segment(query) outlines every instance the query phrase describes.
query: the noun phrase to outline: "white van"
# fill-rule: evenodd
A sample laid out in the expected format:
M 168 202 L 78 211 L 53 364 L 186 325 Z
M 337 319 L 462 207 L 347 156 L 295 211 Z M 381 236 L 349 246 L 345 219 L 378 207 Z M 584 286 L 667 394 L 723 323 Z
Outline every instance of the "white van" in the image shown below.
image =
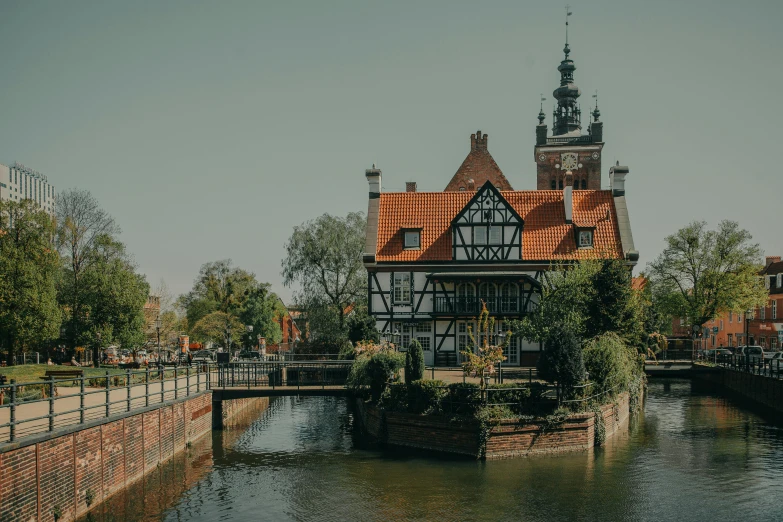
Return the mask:
M 745 354 L 747 358 L 748 362 L 757 364 L 763 362 L 764 358 L 764 352 L 762 346 L 749 346 L 745 348 Z

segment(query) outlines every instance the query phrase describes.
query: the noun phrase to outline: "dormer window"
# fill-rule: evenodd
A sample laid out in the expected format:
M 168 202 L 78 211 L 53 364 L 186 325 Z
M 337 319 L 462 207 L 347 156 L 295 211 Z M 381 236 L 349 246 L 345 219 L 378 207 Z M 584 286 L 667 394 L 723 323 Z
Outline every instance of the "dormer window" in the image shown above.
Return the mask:
M 418 250 L 421 246 L 421 230 L 404 230 L 404 248 L 407 249 Z
M 578 233 L 578 248 L 593 248 L 593 230 L 580 230 Z

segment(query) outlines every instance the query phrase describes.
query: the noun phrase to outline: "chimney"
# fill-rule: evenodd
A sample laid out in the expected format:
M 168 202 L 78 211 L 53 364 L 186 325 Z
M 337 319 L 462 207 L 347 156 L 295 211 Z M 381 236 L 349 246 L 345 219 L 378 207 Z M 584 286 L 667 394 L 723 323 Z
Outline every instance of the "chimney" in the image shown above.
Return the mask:
M 406 182 L 406 192 L 416 192 L 417 190 L 417 183 L 415 182 Z
M 768 268 L 771 264 L 776 263 L 781 261 L 781 256 L 766 256 L 765 268 Z
M 483 134 L 479 129 L 476 133 L 471 135 L 471 150 L 474 151 L 481 151 L 479 150 L 487 151 L 487 146 L 488 134 Z
M 625 190 L 624 185 L 626 176 L 630 169 L 626 166 L 621 166 L 618 161 L 615 166 L 611 167 L 609 175 L 610 187 L 613 197 L 624 196 L 625 194 Z
M 573 206 L 573 175 L 571 171 L 567 171 L 565 175 L 564 194 L 564 199 L 565 221 L 568 224 L 572 224 Z
M 372 169 L 366 169 L 366 177 L 368 181 L 369 185 L 369 199 L 376 199 L 380 197 L 381 191 L 381 170 L 376 168 L 374 163 Z

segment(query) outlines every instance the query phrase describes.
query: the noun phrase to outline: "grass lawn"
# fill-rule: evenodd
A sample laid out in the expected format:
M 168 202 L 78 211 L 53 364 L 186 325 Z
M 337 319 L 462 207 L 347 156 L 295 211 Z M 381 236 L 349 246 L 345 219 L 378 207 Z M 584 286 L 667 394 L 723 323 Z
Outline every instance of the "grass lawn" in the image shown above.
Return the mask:
M 0 375 L 7 376 L 10 385 L 10 379 L 15 379 L 17 384 L 26 383 L 43 383 L 42 378 L 47 370 L 84 370 L 84 377 L 96 377 L 105 376 L 107 369 L 110 375 L 121 374 L 125 374 L 126 370 L 115 368 L 103 368 L 77 367 L 71 366 L 38 364 L 40 365 L 20 365 L 9 367 L 0 367 Z

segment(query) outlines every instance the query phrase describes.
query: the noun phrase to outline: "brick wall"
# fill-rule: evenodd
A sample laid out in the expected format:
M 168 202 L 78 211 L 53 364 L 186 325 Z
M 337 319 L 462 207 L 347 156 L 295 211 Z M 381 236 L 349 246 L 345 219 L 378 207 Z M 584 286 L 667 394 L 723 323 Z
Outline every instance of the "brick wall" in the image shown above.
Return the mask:
M 473 423 L 457 424 L 440 417 L 387 412 L 357 400 L 357 416 L 365 432 L 378 441 L 392 445 L 479 456 L 479 426 Z M 595 421 L 593 413 L 572 414 L 564 424 L 544 430 L 538 424 L 518 425 L 516 421 L 503 422 L 491 429 L 486 449 L 486 458 L 500 458 L 540 454 L 585 450 L 595 446 Z M 627 427 L 629 418 L 629 397 L 627 393 L 620 396 L 616 404 L 603 405 L 602 409 L 607 439 Z
M 193 397 L 169 403 L 157 408 L 112 418 L 102 424 L 68 428 L 39 438 L 32 438 L 0 447 L 0 520 L 53 521 L 55 509 L 62 514 L 60 522 L 72 520 L 87 512 L 88 490 L 92 499 L 91 507 L 95 507 L 114 494 L 150 474 L 160 473 L 160 464 L 169 460 L 188 443 L 211 431 L 211 393 L 204 393 Z

